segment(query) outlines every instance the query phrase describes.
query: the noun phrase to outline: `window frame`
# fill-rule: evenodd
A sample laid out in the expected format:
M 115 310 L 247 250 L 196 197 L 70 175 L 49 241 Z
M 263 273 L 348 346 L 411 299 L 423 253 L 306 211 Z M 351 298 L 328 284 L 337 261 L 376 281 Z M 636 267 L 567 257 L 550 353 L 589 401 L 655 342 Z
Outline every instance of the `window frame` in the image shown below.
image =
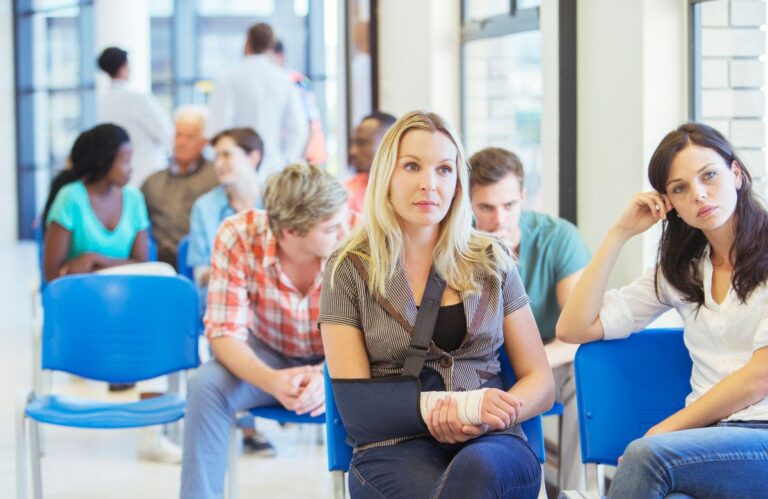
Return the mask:
M 577 220 L 577 104 L 576 61 L 577 52 L 576 41 L 576 18 L 577 0 L 551 0 L 557 2 L 558 14 L 559 89 L 558 109 L 559 135 L 558 168 L 558 206 L 559 216 L 576 224 Z M 467 19 L 468 7 L 468 0 L 461 0 L 461 58 L 460 67 L 461 89 L 460 93 L 462 130 L 466 130 L 466 97 L 465 93 L 466 59 L 466 43 L 539 30 L 541 21 L 539 6 L 517 9 L 517 0 L 510 0 L 508 13 L 494 15 L 484 19 Z
M 17 235 L 19 239 L 34 239 L 34 222 L 37 216 L 37 200 L 40 188 L 48 188 L 37 184 L 44 181 L 42 173 L 52 174 L 55 167 L 50 158 L 50 141 L 45 146 L 49 152 L 47 159 L 41 162 L 35 153 L 41 146 L 41 142 L 50 138 L 36 133 L 36 95 L 43 93 L 48 96 L 64 92 L 77 92 L 80 103 L 80 129 L 85 129 L 95 121 L 95 72 L 93 0 L 73 0 L 67 4 L 35 9 L 34 0 L 13 0 L 14 21 L 13 25 L 16 111 L 15 116 L 16 133 L 17 209 Z M 77 84 L 60 86 L 47 84 L 38 86 L 34 80 L 34 60 L 28 55 L 37 53 L 35 49 L 38 44 L 47 44 L 47 40 L 35 40 L 33 25 L 35 16 L 75 8 L 79 8 L 78 20 L 79 70 Z

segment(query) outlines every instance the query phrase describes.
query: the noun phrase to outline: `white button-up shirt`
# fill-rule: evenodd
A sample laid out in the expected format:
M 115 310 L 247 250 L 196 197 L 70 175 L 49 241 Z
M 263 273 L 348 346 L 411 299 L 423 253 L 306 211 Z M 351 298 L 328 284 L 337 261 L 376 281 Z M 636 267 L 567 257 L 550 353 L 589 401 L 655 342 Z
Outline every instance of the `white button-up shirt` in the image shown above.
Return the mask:
M 129 135 L 133 147 L 131 185 L 139 187 L 150 174 L 167 166 L 174 130 L 170 118 L 155 98 L 131 89 L 123 81 L 113 81 L 109 89 L 98 99 L 97 116 L 97 123 L 113 123 L 124 128 Z
M 659 275 L 659 294 L 657 298 L 654 282 L 655 269 L 651 269 L 632 283 L 618 290 L 612 290 L 606 293 L 599 316 L 604 330 L 604 339 L 615 339 L 627 337 L 631 332 L 641 330 L 668 309 L 673 308 L 681 315 L 684 323 L 684 341 L 693 362 L 691 381 L 692 392 L 686 398 L 686 406 L 691 404 L 718 383 L 747 364 L 756 350 L 768 346 L 768 289 L 764 283 L 752 292 L 746 303 L 741 303 L 732 287 L 721 304 L 716 303 L 712 296 L 712 268 L 708 246 L 699 262 L 699 271 L 703 281 L 705 302 L 699 309 L 696 304 L 684 301 L 682 295 L 670 285 L 663 275 Z M 755 420 L 768 421 L 768 396 L 762 400 L 729 416 L 727 420 Z
M 287 71 L 265 55 L 248 55 L 218 80 L 209 102 L 210 112 L 207 124 L 207 134 L 210 138 L 222 130 L 234 127 L 252 127 L 258 132 L 264 143 L 264 154 L 258 173 L 261 180 L 265 179 L 269 174 L 280 170 L 289 163 L 302 160 L 309 135 L 309 121 L 302 104 L 300 92 Z

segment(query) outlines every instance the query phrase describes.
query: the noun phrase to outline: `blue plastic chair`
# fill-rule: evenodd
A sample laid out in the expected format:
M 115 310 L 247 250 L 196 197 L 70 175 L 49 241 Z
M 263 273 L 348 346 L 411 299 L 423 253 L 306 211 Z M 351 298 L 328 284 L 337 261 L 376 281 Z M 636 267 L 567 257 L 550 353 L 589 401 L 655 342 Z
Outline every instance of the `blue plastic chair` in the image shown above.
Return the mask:
M 575 370 L 581 444 L 582 462 L 591 465 L 615 465 L 629 443 L 643 436 L 649 428 L 684 407 L 685 398 L 691 392 L 690 381 L 692 362 L 683 341 L 683 329 L 647 329 L 622 340 L 600 341 L 583 345 L 578 349 L 575 360 Z M 598 489 L 603 493 L 598 471 Z
M 158 260 L 158 248 L 156 239 L 154 237 L 151 227 L 148 230 L 148 260 L 153 262 Z
M 346 486 L 343 474 L 348 471 L 352 455 L 352 449 L 346 442 L 347 434 L 334 399 L 330 379 L 326 369 L 325 376 L 326 410 L 325 416 L 327 443 L 328 469 L 338 475 L 334 481 L 334 498 L 341 499 L 345 497 Z M 541 464 L 545 464 L 545 450 L 541 414 L 522 423 L 522 428 L 534 453 Z M 505 350 L 502 347 L 499 351 L 499 358 L 501 365 L 501 375 L 505 387 L 511 387 L 515 381 L 515 376 Z M 544 490 L 544 477 L 542 472 L 542 494 L 546 497 Z
M 42 365 L 42 369 L 62 371 L 89 379 L 114 383 L 132 383 L 196 367 L 198 363 L 198 302 L 196 289 L 188 280 L 178 277 L 91 274 L 62 277 L 50 283 L 42 294 L 45 313 L 42 337 Z M 51 394 L 37 393 L 33 391 L 19 409 L 17 420 L 17 497 L 26 497 L 27 475 L 27 425 L 31 448 L 33 489 L 35 498 L 42 498 L 39 440 L 39 423 L 85 428 L 113 429 L 139 427 L 171 423 L 183 417 L 186 400 L 176 392 L 161 396 L 136 402 L 112 403 Z
M 187 262 L 187 257 L 189 249 L 189 236 L 186 235 L 180 239 L 177 250 L 177 272 L 181 275 L 193 281 L 194 281 L 194 270 Z

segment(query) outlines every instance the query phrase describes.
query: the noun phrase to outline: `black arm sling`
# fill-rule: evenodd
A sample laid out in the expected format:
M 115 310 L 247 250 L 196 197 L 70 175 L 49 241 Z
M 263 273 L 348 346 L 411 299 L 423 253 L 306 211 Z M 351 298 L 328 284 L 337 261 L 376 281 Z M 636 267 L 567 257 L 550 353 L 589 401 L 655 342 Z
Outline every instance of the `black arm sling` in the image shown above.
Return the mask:
M 331 379 L 333 394 L 343 422 L 348 434 L 348 443 L 356 447 L 400 437 L 419 435 L 429 431 L 420 414 L 420 393 L 424 390 L 445 390 L 442 377 L 432 369 L 423 369 L 435 327 L 446 282 L 431 269 L 417 315 L 405 361 L 401 375 L 366 379 Z M 350 255 L 357 270 L 367 281 L 367 273 L 356 255 Z M 379 299 L 380 304 L 389 312 L 397 313 L 386 299 Z

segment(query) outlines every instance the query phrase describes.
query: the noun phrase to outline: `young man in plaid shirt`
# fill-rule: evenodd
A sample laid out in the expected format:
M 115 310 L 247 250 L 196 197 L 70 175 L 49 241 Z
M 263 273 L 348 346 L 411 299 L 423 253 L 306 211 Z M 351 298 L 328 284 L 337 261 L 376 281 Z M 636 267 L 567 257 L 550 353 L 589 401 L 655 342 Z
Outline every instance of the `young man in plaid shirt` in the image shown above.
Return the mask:
M 324 388 L 322 371 L 323 351 L 317 320 L 319 313 L 320 288 L 325 260 L 347 232 L 349 218 L 346 207 L 347 195 L 342 185 L 331 175 L 315 166 L 291 165 L 268 180 L 264 194 L 265 211 L 251 210 L 233 216 L 224 221 L 217 235 L 212 256 L 205 329 L 215 357 L 199 368 L 190 381 L 184 433 L 181 498 L 209 498 L 222 497 L 227 464 L 229 433 L 238 411 L 254 407 L 279 404 L 298 413 L 322 414 L 324 410 Z

